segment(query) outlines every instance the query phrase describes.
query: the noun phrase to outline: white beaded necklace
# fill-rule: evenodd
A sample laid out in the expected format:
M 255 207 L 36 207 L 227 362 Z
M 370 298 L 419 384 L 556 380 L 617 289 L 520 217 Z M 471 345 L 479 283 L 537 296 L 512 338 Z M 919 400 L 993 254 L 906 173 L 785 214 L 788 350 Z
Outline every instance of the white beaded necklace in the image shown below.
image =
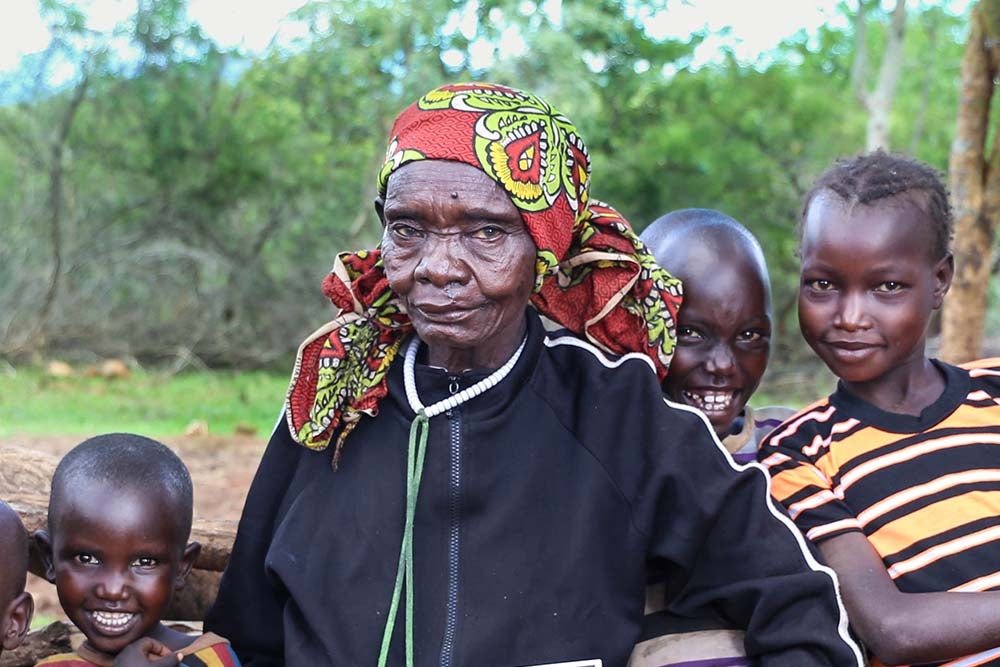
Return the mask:
M 404 361 L 404 385 L 409 405 L 416 414 L 411 423 L 407 453 L 406 477 L 407 493 L 403 536 L 395 583 L 381 643 L 378 667 L 386 667 L 395 623 L 405 584 L 405 618 L 404 622 L 405 662 L 406 667 L 413 667 L 414 644 L 413 637 L 413 537 L 415 514 L 429 431 L 429 420 L 474 398 L 500 383 L 513 369 L 526 345 L 526 336 L 509 360 L 487 377 L 466 389 L 426 407 L 421 402 L 417 393 L 414 370 L 420 339 L 414 336 L 407 349 Z
M 412 410 L 418 414 L 422 411 L 429 418 L 439 415 L 483 393 L 503 380 L 512 370 L 519 358 L 526 344 L 526 336 L 510 359 L 490 375 L 473 385 L 428 407 L 423 406 L 418 396 L 414 374 L 415 363 L 421 340 L 415 336 L 407 348 L 404 364 L 404 383 L 407 399 Z

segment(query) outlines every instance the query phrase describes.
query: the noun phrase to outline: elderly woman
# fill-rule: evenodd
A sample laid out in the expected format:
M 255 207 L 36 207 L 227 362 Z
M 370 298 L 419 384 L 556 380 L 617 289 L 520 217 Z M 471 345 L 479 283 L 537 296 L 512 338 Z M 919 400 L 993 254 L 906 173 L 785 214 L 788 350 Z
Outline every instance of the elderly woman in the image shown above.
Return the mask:
M 589 160 L 584 143 L 569 120 L 536 96 L 496 85 L 446 85 L 427 94 L 401 114 L 393 128 L 375 207 L 385 227 L 380 250 L 341 255 L 324 286 L 340 314 L 301 345 L 286 406 L 249 493 L 229 568 L 206 626 L 230 639 L 245 665 L 450 665 L 511 667 L 566 662 L 576 665 L 624 666 L 638 638 L 647 573 L 665 578 L 672 609 L 681 614 L 709 609 L 748 629 L 745 651 L 765 665 L 860 665 L 830 573 L 818 566 L 768 498 L 766 474 L 733 465 L 698 412 L 662 402 L 659 385 L 672 351 L 680 285 L 655 264 L 620 215 L 589 198 Z M 547 334 L 540 314 L 565 329 Z

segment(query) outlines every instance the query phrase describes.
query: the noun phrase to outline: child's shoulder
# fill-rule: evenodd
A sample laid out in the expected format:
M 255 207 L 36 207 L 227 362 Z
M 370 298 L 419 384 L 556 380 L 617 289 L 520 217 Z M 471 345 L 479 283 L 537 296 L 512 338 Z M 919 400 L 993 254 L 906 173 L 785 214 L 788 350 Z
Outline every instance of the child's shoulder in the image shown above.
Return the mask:
M 1000 357 L 989 357 L 960 364 L 957 366 L 970 372 L 973 377 L 984 374 L 976 371 L 995 371 L 997 375 L 1000 375 Z
M 804 438 L 811 440 L 817 432 L 827 430 L 836 411 L 830 401 L 830 397 L 826 397 L 809 404 L 797 411 L 786 408 L 778 408 L 778 410 L 788 410 L 785 414 L 777 413 L 773 416 L 779 417 L 783 420 L 772 428 L 766 439 L 769 444 L 776 446 L 783 442 L 787 444 L 798 441 Z M 756 420 L 760 411 L 755 411 Z
M 957 365 L 957 369 L 967 374 L 969 380 L 971 392 L 968 397 L 972 399 L 977 394 L 983 398 L 988 397 L 992 399 L 1000 398 L 1000 357 L 990 357 L 967 362 Z

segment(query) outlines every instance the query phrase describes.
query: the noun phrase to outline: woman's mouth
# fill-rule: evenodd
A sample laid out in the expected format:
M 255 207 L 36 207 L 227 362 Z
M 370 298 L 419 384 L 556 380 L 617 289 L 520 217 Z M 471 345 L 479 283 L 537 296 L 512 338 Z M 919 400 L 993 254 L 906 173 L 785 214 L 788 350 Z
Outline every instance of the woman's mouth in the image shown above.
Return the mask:
M 442 323 L 449 323 L 461 320 L 478 310 L 478 307 L 463 307 L 455 305 L 450 305 L 446 307 L 428 304 L 411 305 L 410 311 L 412 316 L 414 310 L 418 311 L 423 318 L 429 322 Z

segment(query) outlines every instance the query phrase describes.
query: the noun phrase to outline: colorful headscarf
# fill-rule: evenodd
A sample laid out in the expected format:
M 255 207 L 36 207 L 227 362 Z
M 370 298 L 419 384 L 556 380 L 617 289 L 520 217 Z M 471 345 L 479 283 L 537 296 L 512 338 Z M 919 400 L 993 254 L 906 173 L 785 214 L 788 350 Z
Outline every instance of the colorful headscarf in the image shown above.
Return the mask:
M 675 320 L 681 300 L 681 283 L 660 267 L 617 210 L 589 198 L 590 164 L 587 149 L 572 123 L 542 99 L 521 91 L 490 83 L 445 85 L 426 94 L 396 118 L 384 163 L 378 177 L 378 191 L 384 198 L 390 175 L 405 164 L 420 160 L 451 160 L 475 166 L 503 187 L 519 210 L 537 249 L 535 290 L 530 302 L 544 315 L 610 353 L 640 352 L 650 357 L 661 379 L 665 376 L 676 343 Z M 363 415 L 376 415 L 378 402 L 387 394 L 386 374 L 411 326 L 384 274 L 380 249 L 340 254 L 324 283 L 324 292 L 341 312 L 301 344 L 286 401 L 286 417 L 294 440 L 312 449 L 324 449 L 339 426 L 335 463 L 344 440 Z

